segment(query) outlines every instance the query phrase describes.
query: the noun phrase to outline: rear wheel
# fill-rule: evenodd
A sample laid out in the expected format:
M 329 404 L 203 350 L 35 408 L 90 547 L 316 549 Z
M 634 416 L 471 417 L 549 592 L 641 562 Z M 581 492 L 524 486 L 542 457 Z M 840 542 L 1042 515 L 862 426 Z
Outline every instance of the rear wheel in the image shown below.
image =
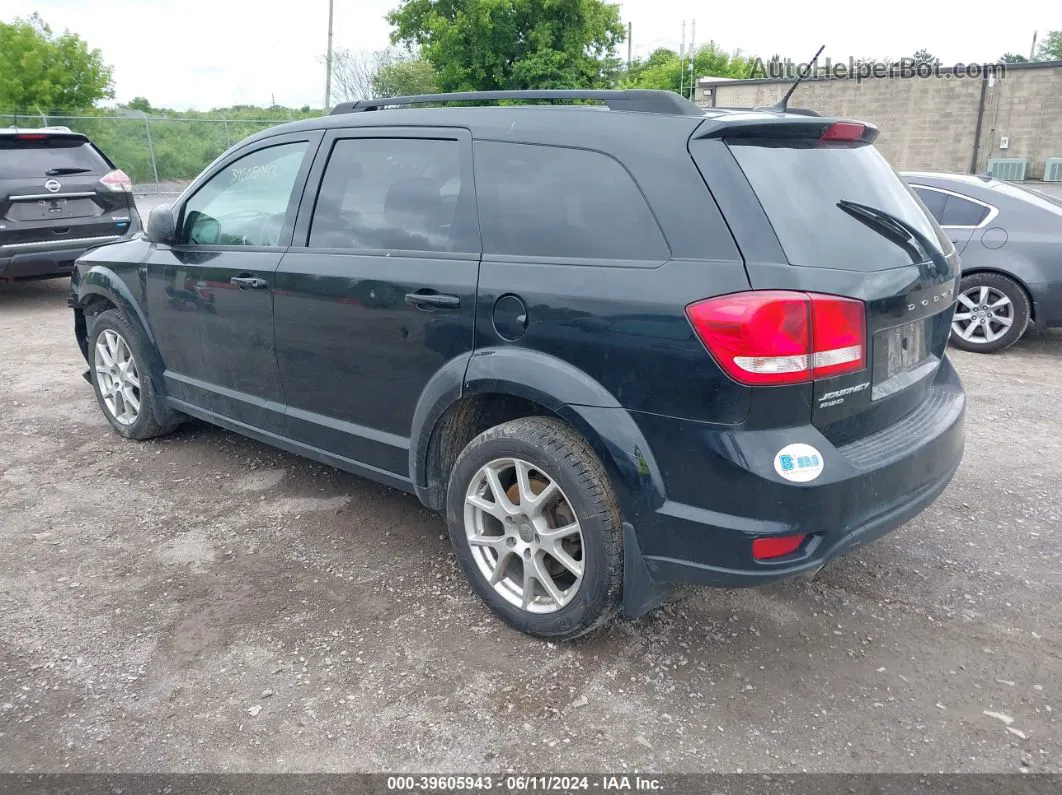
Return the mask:
M 450 478 L 447 501 L 448 522 L 454 550 L 474 590 L 498 615 L 515 628 L 540 637 L 564 639 L 580 636 L 604 624 L 618 609 L 622 577 L 622 536 L 619 511 L 605 470 L 586 442 L 572 428 L 553 418 L 533 417 L 515 420 L 490 429 L 474 439 L 460 455 Z
M 960 283 L 958 300 L 953 318 L 951 343 L 962 350 L 985 353 L 999 352 L 1011 346 L 1024 334 L 1031 314 L 1029 300 L 1024 290 L 1017 282 L 1003 275 L 994 273 L 975 273 L 963 278 Z
M 88 335 L 88 348 L 91 379 L 98 402 L 105 416 L 115 430 L 124 437 L 139 440 L 149 439 L 171 432 L 180 424 L 179 416 L 165 405 L 161 397 L 156 393 L 146 367 L 146 349 L 140 334 L 116 308 L 101 313 L 95 317 Z

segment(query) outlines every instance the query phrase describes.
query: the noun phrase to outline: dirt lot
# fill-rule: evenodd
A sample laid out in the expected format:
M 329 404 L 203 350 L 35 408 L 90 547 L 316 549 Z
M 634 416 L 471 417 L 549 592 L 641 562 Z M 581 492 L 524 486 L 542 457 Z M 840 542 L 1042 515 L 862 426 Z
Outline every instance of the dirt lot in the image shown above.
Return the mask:
M 817 579 L 746 591 L 692 591 L 638 623 L 618 622 L 599 635 L 567 645 L 541 643 L 505 628 L 471 596 L 442 537 L 443 524 L 412 498 L 197 423 L 157 442 L 130 444 L 112 433 L 95 403 L 73 340 L 64 282 L 0 286 L 0 709 L 0 769 L 11 771 L 366 771 L 803 771 L 1062 771 L 1062 333 L 1030 337 L 1001 357 L 953 354 L 969 391 L 968 448 L 958 478 L 931 509 L 901 530 L 823 570 Z

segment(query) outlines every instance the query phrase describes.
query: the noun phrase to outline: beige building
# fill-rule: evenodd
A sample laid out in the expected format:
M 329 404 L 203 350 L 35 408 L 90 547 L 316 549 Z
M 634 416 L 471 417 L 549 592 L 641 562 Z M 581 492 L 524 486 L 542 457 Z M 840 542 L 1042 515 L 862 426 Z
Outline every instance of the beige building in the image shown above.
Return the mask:
M 863 80 L 815 77 L 802 82 L 789 102 L 792 107 L 811 108 L 825 115 L 849 117 L 871 122 L 880 129 L 878 147 L 898 170 L 934 170 L 973 173 L 989 170 L 989 161 L 1004 158 L 1025 162 L 1025 179 L 1043 180 L 1048 158 L 1061 159 L 1050 167 L 1047 177 L 1062 181 L 1062 61 L 1040 63 L 1006 65 L 1004 74 L 971 77 L 941 70 L 942 75 L 926 77 L 870 77 Z M 696 102 L 707 107 L 758 107 L 776 103 L 794 81 L 782 79 L 727 80 L 701 78 L 696 85 Z

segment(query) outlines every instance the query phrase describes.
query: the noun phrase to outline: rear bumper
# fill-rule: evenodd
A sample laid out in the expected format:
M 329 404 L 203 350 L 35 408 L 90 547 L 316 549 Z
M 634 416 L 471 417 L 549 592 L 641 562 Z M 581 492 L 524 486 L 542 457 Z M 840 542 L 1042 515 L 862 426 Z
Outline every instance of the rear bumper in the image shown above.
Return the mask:
M 669 498 L 652 513 L 636 517 L 635 528 L 645 571 L 654 586 L 689 582 L 722 587 L 754 586 L 797 575 L 814 573 L 830 560 L 889 532 L 920 513 L 944 490 L 960 464 L 964 443 L 965 397 L 957 375 L 946 357 L 924 402 L 911 414 L 881 431 L 844 446 L 835 447 L 813 426 L 762 431 L 723 431 L 677 420 L 636 416 L 660 467 Z M 790 483 L 774 471 L 774 454 L 794 441 L 812 445 L 821 452 L 825 466 L 819 478 L 807 483 Z M 807 534 L 801 547 L 785 557 L 764 561 L 752 557 L 752 540 L 766 536 Z M 636 605 L 628 605 L 628 613 L 638 613 Z
M 0 279 L 25 279 L 69 275 L 76 259 L 89 249 L 96 246 L 125 239 L 125 235 L 111 237 L 91 238 L 39 246 L 8 246 L 0 247 Z
M 1062 326 L 1062 281 L 1052 283 L 1037 283 L 1028 285 L 1029 291 L 1033 301 L 1033 311 L 1036 328 L 1041 330 Z

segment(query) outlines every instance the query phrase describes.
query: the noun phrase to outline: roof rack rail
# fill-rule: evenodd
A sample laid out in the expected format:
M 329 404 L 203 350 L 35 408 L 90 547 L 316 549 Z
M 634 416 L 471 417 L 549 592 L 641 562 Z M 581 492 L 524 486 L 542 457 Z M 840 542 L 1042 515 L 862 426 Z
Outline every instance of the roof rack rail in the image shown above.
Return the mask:
M 380 110 L 387 107 L 437 103 L 475 102 L 484 103 L 510 100 L 523 101 L 552 101 L 593 100 L 602 102 L 611 110 L 617 110 L 678 115 L 703 115 L 704 110 L 694 103 L 671 91 L 642 89 L 608 90 L 551 90 L 521 90 L 458 92 L 369 99 L 338 103 L 332 110 L 329 115 Z

